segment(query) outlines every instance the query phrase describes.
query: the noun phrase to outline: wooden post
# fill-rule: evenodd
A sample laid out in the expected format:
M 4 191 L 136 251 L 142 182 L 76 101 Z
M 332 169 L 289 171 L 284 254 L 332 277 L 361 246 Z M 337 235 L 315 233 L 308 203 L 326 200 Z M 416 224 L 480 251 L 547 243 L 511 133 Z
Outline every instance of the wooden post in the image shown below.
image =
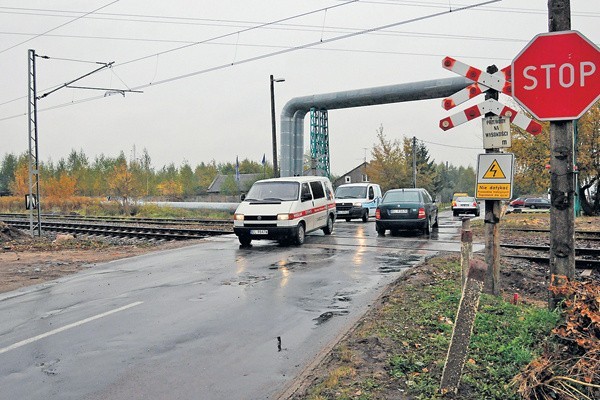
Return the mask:
M 500 276 L 499 246 L 500 236 L 499 238 L 500 207 L 500 200 L 485 200 L 485 216 L 484 220 L 485 224 L 485 260 L 488 266 L 485 283 L 485 288 L 492 294 L 498 296 L 500 292 L 499 276 Z M 490 89 L 485 92 L 485 100 L 492 99 L 498 100 L 500 92 Z M 485 71 L 492 74 L 499 70 L 495 65 L 491 65 Z M 496 153 L 500 149 L 486 149 L 486 153 Z M 486 117 L 495 115 L 492 113 L 486 113 Z
M 470 225 L 470 217 L 462 217 L 461 244 L 461 267 L 462 271 L 461 278 L 461 289 L 464 288 L 467 279 L 470 263 L 472 256 L 472 233 Z
M 473 260 L 470 266 L 467 280 L 464 287 L 455 321 L 451 340 L 445 364 L 442 375 L 441 386 L 441 394 L 457 394 L 464 365 L 466 361 L 468 348 L 479 303 L 480 296 L 483 289 L 486 267 L 485 263 L 479 260 Z
M 499 233 L 500 211 L 500 201 L 496 200 L 485 200 L 485 246 L 486 250 L 485 255 L 485 260 L 488 267 L 485 282 L 486 291 L 494 295 L 500 295 L 500 264 L 499 260 L 500 240 Z
M 574 196 L 575 192 L 573 166 L 574 142 L 574 134 L 573 121 L 550 121 L 550 152 L 551 194 L 550 227 L 550 276 L 566 276 L 570 279 L 574 278 L 575 270 L 574 207 Z M 549 32 L 571 30 L 570 11 L 570 0 L 548 0 L 548 16 Z M 549 301 L 549 306 L 552 310 L 560 299 L 550 296 Z

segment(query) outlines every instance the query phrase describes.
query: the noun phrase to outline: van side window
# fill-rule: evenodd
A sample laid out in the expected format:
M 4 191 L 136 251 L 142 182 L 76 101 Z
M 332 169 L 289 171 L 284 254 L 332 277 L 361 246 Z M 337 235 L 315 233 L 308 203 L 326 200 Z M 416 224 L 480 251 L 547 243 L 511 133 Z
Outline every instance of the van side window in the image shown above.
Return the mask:
M 326 183 L 325 188 L 326 197 L 328 200 L 332 200 L 334 196 L 333 197 L 333 193 L 330 187 Z
M 311 199 L 312 197 L 309 186 L 307 183 L 302 183 L 301 192 L 301 198 L 305 196 L 307 194 Z
M 373 199 L 375 198 L 374 191 L 372 185 L 371 187 L 370 185 L 368 194 L 369 198 L 368 196 L 369 199 Z
M 314 199 L 318 199 L 326 197 L 325 196 L 322 183 L 319 181 L 312 181 L 314 182 L 310 182 L 310 185 L 313 193 Z

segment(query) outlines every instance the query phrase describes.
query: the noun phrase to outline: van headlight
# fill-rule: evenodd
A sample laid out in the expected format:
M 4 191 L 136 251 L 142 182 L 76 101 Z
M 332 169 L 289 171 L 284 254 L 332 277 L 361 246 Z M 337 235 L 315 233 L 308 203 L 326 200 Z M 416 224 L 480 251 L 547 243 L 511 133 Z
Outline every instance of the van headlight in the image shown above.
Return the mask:
M 234 214 L 234 220 L 237 221 L 244 221 L 244 214 Z
M 352 204 L 354 205 L 352 206 L 360 208 L 362 207 L 362 202 L 356 202 Z
M 289 214 L 278 214 L 277 216 L 277 220 L 288 220 L 290 219 Z

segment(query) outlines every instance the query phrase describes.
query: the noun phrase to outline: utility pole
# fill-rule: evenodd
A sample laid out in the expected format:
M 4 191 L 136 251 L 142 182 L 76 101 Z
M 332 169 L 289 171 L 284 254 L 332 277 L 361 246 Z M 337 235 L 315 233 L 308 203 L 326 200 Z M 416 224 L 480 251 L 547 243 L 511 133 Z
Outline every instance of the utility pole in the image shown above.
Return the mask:
M 28 146 L 28 197 L 26 200 L 28 210 L 29 209 L 30 231 L 32 238 L 37 230 L 37 235 L 41 237 L 41 220 L 39 184 L 38 130 L 37 115 L 37 100 L 36 75 L 35 50 L 29 48 L 28 53 Z M 37 223 L 34 223 L 34 212 L 37 218 Z
M 552 276 L 562 275 L 572 279 L 575 272 L 574 208 L 574 195 L 575 191 L 574 182 L 574 129 L 572 120 L 550 122 L 550 162 L 551 184 L 550 237 L 550 272 Z M 549 32 L 571 30 L 570 0 L 548 0 L 548 22 Z M 552 309 L 556 306 L 557 299 L 551 298 L 548 303 Z
M 416 159 L 416 137 L 413 136 L 412 144 L 413 172 L 413 188 L 417 188 L 417 178 Z
M 279 172 L 277 156 L 277 146 L 276 131 L 275 108 L 274 85 L 275 82 L 282 82 L 286 79 L 274 79 L 274 75 L 270 75 L 270 87 L 271 109 L 271 116 L 272 134 L 273 168 L 274 177 L 279 177 Z
M 106 68 L 111 68 L 115 61 L 107 63 L 101 62 L 95 62 L 101 66 L 87 73 L 61 85 L 39 96 L 37 95 L 36 80 L 36 57 L 44 59 L 52 59 L 48 56 L 43 56 L 36 54 L 34 49 L 28 49 L 28 140 L 29 144 L 28 159 L 28 178 L 29 192 L 26 198 L 26 206 L 30 211 L 30 233 L 33 238 L 35 230 L 40 237 L 42 232 L 41 221 L 41 206 L 39 184 L 39 157 L 37 107 L 38 100 L 42 99 L 64 88 L 94 90 L 100 90 L 108 92 L 117 92 L 125 96 L 125 92 L 142 93 L 141 91 L 106 88 L 73 86 L 72 84 Z M 37 224 L 34 224 L 34 210 L 37 210 Z

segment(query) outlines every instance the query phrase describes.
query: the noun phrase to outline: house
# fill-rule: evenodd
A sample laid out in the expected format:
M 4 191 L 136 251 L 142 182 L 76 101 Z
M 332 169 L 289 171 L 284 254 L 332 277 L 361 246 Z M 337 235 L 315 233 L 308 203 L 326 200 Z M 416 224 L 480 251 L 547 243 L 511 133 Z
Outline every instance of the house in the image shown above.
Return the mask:
M 251 174 L 239 174 L 239 183 L 238 187 L 241 192 L 247 192 L 252 184 L 256 181 L 264 178 L 264 174 L 260 173 L 255 173 Z M 231 175 L 226 175 L 218 174 L 209 186 L 207 190 L 207 194 L 221 194 L 222 192 L 221 188 L 228 178 L 231 179 L 235 179 L 235 177 Z
M 354 183 L 369 182 L 367 171 L 368 162 L 364 162 L 359 165 L 350 171 L 340 177 L 333 182 L 334 189 L 343 184 Z

